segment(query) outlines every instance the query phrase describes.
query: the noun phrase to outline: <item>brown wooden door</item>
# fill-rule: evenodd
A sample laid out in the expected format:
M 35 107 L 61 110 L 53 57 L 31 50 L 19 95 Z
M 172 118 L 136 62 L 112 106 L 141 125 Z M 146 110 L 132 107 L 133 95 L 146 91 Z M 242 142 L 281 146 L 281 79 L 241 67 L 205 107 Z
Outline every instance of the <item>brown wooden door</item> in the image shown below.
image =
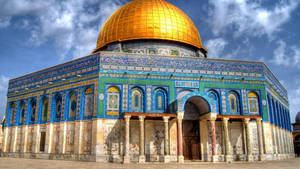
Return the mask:
M 43 152 L 45 151 L 45 145 L 46 133 L 45 132 L 41 132 L 40 145 L 40 151 Z
M 199 125 L 199 121 L 197 120 L 184 120 L 183 123 L 183 151 L 185 160 L 200 160 L 200 142 Z

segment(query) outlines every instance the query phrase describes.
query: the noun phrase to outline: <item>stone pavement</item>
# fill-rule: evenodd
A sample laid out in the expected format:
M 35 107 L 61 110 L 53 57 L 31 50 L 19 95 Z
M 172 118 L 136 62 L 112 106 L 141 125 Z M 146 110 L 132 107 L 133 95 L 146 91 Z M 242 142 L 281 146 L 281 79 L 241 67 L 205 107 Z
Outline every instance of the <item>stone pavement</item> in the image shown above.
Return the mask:
M 222 163 L 216 163 L 216 164 L 200 162 L 194 162 L 192 163 L 188 162 L 184 164 L 174 164 L 176 163 L 169 164 L 157 163 L 135 164 L 125 164 L 127 165 L 119 164 L 107 163 L 85 162 L 73 161 L 51 160 L 32 159 L 14 158 L 6 158 L 0 157 L 0 169 L 20 169 L 18 168 L 27 169 L 66 169 L 70 168 L 81 169 L 138 169 L 300 169 L 300 158 L 289 159 L 287 160 L 270 161 L 249 163 L 239 162 L 235 162 L 230 164 Z

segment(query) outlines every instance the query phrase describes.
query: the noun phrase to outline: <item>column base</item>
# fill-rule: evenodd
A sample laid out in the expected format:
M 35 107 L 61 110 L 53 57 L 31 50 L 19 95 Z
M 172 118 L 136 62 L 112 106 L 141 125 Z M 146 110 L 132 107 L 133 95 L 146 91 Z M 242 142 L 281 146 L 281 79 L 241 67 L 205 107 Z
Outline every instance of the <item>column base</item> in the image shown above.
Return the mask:
M 218 155 L 212 155 L 212 160 L 210 160 L 214 163 L 220 161 L 218 159 Z
M 130 156 L 124 156 L 123 163 L 123 164 L 127 164 L 130 163 Z
M 231 155 L 225 155 L 225 162 L 231 163 L 233 160 L 233 156 Z
M 138 162 L 141 163 L 145 163 L 145 155 L 140 155 L 139 158 Z
M 164 158 L 164 163 L 169 163 L 170 161 L 170 156 L 169 155 L 165 155 Z
M 253 162 L 254 160 L 254 159 L 252 155 L 247 155 L 247 161 L 249 162 Z
M 184 163 L 184 156 L 183 155 L 179 155 L 178 158 L 178 163 Z
M 265 161 L 265 159 L 266 159 L 264 154 L 260 154 L 259 157 L 259 161 Z

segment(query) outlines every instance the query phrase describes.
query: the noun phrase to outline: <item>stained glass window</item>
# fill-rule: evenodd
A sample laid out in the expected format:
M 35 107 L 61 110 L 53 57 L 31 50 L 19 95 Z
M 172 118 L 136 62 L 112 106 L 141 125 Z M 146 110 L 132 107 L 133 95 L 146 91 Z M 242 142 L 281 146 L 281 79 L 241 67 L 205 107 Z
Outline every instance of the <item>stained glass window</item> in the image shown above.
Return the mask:
M 77 105 L 77 97 L 75 93 L 73 91 L 70 95 L 69 108 L 69 118 L 71 119 L 75 118 Z
M 10 120 L 10 124 L 15 124 L 16 118 L 16 104 L 15 103 L 11 103 L 10 108 L 10 118 L 11 116 Z
M 31 115 L 30 122 L 35 122 L 36 110 L 36 101 L 35 100 L 31 100 Z
M 20 121 L 21 124 L 24 124 L 26 120 L 25 117 L 25 104 L 22 100 L 21 104 L 21 108 Z
M 257 94 L 253 92 L 249 92 L 251 93 L 248 93 L 248 104 L 249 112 L 252 114 L 259 114 L 258 98 Z
M 160 89 L 159 89 L 155 91 L 155 110 L 164 111 L 166 110 L 166 104 L 167 100 L 166 93 L 164 90 Z
M 86 89 L 86 90 L 84 94 L 84 117 L 91 117 L 93 112 L 94 104 L 94 97 L 93 90 L 90 88 Z
M 139 112 L 143 111 L 143 99 L 142 92 L 138 89 L 133 89 L 131 96 L 132 100 L 132 110 L 135 111 L 139 111 Z
M 46 121 L 47 120 L 48 110 L 48 100 L 49 99 L 45 98 L 43 100 L 43 112 L 42 121 Z
M 62 111 L 62 99 L 61 95 L 56 95 L 55 99 L 56 103 L 56 107 L 55 120 L 60 120 Z
M 112 87 L 108 88 L 106 92 L 107 92 L 106 109 L 107 107 L 107 115 L 112 116 L 119 116 L 120 106 L 120 90 L 116 87 Z
M 234 93 L 230 93 L 228 96 L 229 104 L 229 111 L 234 113 L 237 112 L 238 112 L 238 106 L 237 97 Z

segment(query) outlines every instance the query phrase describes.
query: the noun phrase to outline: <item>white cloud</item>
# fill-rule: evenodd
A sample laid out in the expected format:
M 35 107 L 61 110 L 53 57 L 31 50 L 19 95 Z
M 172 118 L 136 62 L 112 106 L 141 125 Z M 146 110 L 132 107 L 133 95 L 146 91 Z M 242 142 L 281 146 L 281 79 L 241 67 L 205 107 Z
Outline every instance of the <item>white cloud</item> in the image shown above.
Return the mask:
M 0 121 L 2 120 L 2 116 L 5 114 L 6 108 L 6 103 L 7 97 L 6 97 L 8 85 L 9 78 L 3 75 L 0 75 Z
M 0 28 L 2 28 L 6 27 L 10 25 L 11 17 L 7 16 L 4 16 L 0 17 Z
M 288 47 L 284 41 L 281 40 L 277 42 L 278 46 L 274 51 L 274 59 L 272 60 L 274 64 L 281 65 L 291 67 L 300 68 L 300 47 L 294 46 L 292 46 Z
M 0 15 L 11 17 L 21 17 L 28 14 L 34 18 L 30 22 L 37 22 L 33 24 L 25 24 L 31 27 L 30 31 L 31 35 L 29 42 L 35 45 L 40 45 L 48 41 L 52 41 L 60 54 L 62 59 L 68 54 L 73 54 L 73 58 L 75 58 L 90 54 L 95 47 L 99 31 L 106 20 L 114 11 L 120 7 L 121 3 L 119 0 L 107 0 L 103 1 L 95 0 L 78 0 L 74 1 L 58 0 L 49 0 L 46 2 L 38 0 L 0 0 L 0 4 L 4 4 L 0 8 Z M 21 27 L 19 28 L 25 28 L 26 26 Z
M 225 48 L 227 44 L 227 41 L 225 39 L 221 38 L 214 38 L 216 39 L 211 39 L 206 42 L 206 47 L 208 51 L 208 57 L 214 58 L 218 58 L 223 57 L 220 55 L 222 55 Z
M 275 5 L 274 9 L 269 9 L 265 8 L 259 3 L 260 1 L 234 0 L 210 0 L 209 3 L 212 7 L 212 10 L 210 11 L 212 19 L 213 32 L 216 36 L 222 33 L 230 27 L 234 29 L 235 33 L 235 36 L 240 36 L 246 34 L 250 36 L 260 36 L 266 33 L 271 39 L 274 32 L 279 31 L 281 26 L 289 20 L 293 11 L 298 7 L 300 1 L 281 1 Z

